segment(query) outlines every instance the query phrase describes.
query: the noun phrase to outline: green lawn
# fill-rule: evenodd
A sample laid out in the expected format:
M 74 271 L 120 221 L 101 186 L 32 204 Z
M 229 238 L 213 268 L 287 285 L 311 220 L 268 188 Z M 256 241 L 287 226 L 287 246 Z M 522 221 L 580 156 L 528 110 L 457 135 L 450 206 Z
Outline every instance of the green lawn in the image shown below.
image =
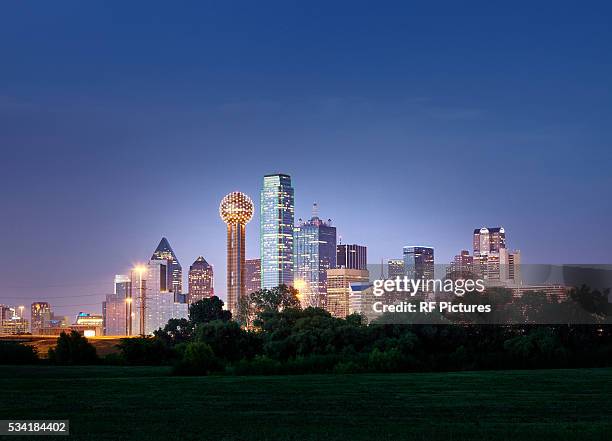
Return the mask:
M 165 368 L 95 367 L 2 367 L 0 371 L 0 419 L 70 419 L 72 437 L 64 439 L 103 440 L 135 439 L 220 440 L 393 440 L 404 439 L 427 440 L 601 440 L 612 440 L 612 369 L 557 370 L 378 375 L 245 377 L 171 377 Z

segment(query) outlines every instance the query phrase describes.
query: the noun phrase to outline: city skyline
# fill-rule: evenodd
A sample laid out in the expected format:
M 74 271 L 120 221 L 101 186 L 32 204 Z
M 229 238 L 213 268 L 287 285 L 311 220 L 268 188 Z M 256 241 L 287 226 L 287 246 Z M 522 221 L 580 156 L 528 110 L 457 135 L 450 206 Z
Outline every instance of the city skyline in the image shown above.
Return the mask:
M 258 204 L 262 175 L 278 173 L 290 175 L 295 192 L 295 219 L 308 218 L 313 202 L 334 222 L 343 243 L 367 244 L 370 262 L 402 258 L 402 246 L 425 243 L 435 248 L 437 262 L 449 262 L 463 249 L 470 249 L 473 228 L 500 224 L 512 232 L 512 247 L 521 249 L 521 263 L 609 263 L 612 236 L 609 232 L 612 151 L 608 147 L 612 138 L 608 56 L 612 40 L 607 15 L 596 8 L 557 8 L 553 20 L 549 11 L 518 5 L 504 12 L 491 5 L 446 5 L 448 14 L 440 15 L 434 5 L 395 5 L 386 9 L 356 3 L 348 10 L 338 5 L 325 5 L 325 15 L 315 4 L 182 6 L 171 9 L 151 1 L 145 8 L 124 4 L 121 24 L 109 5 L 73 4 L 7 5 L 0 19 L 0 47 L 10 61 L 0 72 L 0 143 L 5 153 L 0 168 L 8 188 L 1 193 L 3 245 L 7 252 L 0 255 L 0 304 L 17 305 L 47 300 L 59 314 L 73 316 L 82 310 L 99 312 L 106 295 L 112 293 L 112 277 L 147 261 L 161 237 L 167 237 L 184 268 L 201 254 L 215 269 L 215 289 L 225 299 L 225 227 L 217 214 L 218 202 L 230 191 L 243 191 Z M 246 236 L 246 259 L 259 257 L 259 205 Z M 160 33 L 159 16 L 169 19 Z

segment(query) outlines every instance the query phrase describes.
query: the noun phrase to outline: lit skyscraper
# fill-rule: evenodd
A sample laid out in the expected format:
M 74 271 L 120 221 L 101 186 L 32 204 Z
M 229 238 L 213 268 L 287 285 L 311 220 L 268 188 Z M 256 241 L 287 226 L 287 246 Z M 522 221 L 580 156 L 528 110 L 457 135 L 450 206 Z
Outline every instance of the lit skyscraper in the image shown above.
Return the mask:
M 509 251 L 507 248 L 505 231 L 503 227 L 483 227 L 474 230 L 473 237 L 473 245 L 474 251 L 473 255 L 474 265 L 474 270 L 492 286 L 497 285 L 509 285 L 521 284 L 520 267 L 520 251 Z
M 301 307 L 324 307 L 327 287 L 327 270 L 336 267 L 336 228 L 332 226 L 330 219 L 326 222 L 318 217 L 316 204 L 313 206 L 313 217 L 308 221 L 301 222 L 295 229 L 294 246 L 294 264 L 295 286 L 300 292 Z
M 422 246 L 405 246 L 403 250 L 405 273 L 411 279 L 424 279 L 429 280 L 434 279 L 434 248 Z
M 103 317 L 103 329 L 104 335 L 127 335 L 129 324 L 126 319 L 129 315 L 128 311 L 129 307 L 127 300 L 130 296 L 131 280 L 129 276 L 125 275 L 116 275 L 114 281 L 114 293 L 107 295 L 102 307 Z
M 41 334 L 43 329 L 49 327 L 52 318 L 52 314 L 50 305 L 46 302 L 35 302 L 31 304 L 31 334 Z
M 133 278 L 134 295 L 132 299 L 133 305 L 132 334 L 150 335 L 159 328 L 163 328 L 171 318 L 188 318 L 188 307 L 186 303 L 176 301 L 174 293 L 170 290 L 172 286 L 172 273 L 168 271 L 168 267 L 172 265 L 172 261 L 156 259 L 152 259 L 148 263 L 132 274 Z
M 213 268 L 201 255 L 193 263 L 190 267 L 188 277 L 189 288 L 188 303 L 194 303 L 203 299 L 212 297 L 214 294 Z
M 405 274 L 405 270 L 404 261 L 401 259 L 388 259 L 388 274 L 387 279 L 395 279 L 398 277 L 402 278 Z
M 175 293 L 176 302 L 180 300 L 178 295 L 182 293 L 182 268 L 178 260 L 167 239 L 163 237 L 153 254 L 150 260 L 166 260 L 168 263 L 167 267 L 168 275 L 168 291 Z
M 261 286 L 261 259 L 246 259 L 245 262 L 245 291 L 248 295 L 253 292 L 259 291 Z
M 349 313 L 351 289 L 351 284 L 358 284 L 360 285 L 367 284 L 369 280 L 369 273 L 367 269 L 336 268 L 327 270 L 327 295 L 325 308 L 333 317 L 345 318 Z
M 339 268 L 367 270 L 367 250 L 366 246 L 351 244 L 339 244 L 337 247 L 337 252 L 336 267 Z
M 234 316 L 236 315 L 240 298 L 245 295 L 245 230 L 246 224 L 252 219 L 254 206 L 252 200 L 246 195 L 240 192 L 232 192 L 224 197 L 219 208 L 221 218 L 227 225 L 227 306 Z
M 283 174 L 273 174 L 264 176 L 260 202 L 260 245 L 261 267 L 261 288 L 272 288 L 282 284 L 293 285 L 293 240 L 294 218 L 294 190 L 291 184 L 290 176 Z

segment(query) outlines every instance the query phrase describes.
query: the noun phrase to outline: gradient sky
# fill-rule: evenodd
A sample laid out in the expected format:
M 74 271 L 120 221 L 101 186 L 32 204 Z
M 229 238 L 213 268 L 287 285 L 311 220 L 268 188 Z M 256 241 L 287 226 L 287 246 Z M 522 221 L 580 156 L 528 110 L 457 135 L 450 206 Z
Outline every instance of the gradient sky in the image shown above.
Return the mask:
M 471 233 L 475 227 L 504 225 L 510 246 L 521 250 L 526 263 L 610 263 L 612 203 L 612 8 L 604 2 L 580 6 L 577 2 L 505 4 L 451 2 L 417 6 L 402 2 L 179 2 L 0 2 L 0 146 L 2 153 L 0 303 L 29 305 L 33 300 L 49 300 L 57 313 L 100 312 L 103 295 L 111 291 L 114 273 L 126 273 L 133 264 L 148 259 L 162 236 L 167 236 L 185 271 L 199 254 L 215 266 L 216 292 L 225 297 L 225 230 L 217 208 L 224 194 L 239 189 L 258 201 L 262 175 L 280 171 L 292 175 L 296 197 L 296 219 L 309 217 L 312 202 L 319 202 L 321 217 L 332 219 L 344 241 L 367 244 L 371 263 L 401 255 L 402 245 L 427 244 L 436 247 L 436 262 L 445 263 L 462 248 L 471 248 Z M 247 256 L 258 257 L 258 216 L 247 227 Z

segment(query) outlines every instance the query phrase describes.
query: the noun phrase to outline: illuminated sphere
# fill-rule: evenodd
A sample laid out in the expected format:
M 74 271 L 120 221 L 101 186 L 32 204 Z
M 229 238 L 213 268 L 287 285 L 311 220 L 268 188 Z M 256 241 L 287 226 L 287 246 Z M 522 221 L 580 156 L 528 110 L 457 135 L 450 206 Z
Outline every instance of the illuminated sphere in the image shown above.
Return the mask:
M 233 224 L 238 223 L 243 225 L 249 222 L 253 215 L 254 206 L 252 201 L 246 194 L 239 192 L 231 192 L 222 199 L 219 209 L 220 215 L 223 221 L 227 224 Z

